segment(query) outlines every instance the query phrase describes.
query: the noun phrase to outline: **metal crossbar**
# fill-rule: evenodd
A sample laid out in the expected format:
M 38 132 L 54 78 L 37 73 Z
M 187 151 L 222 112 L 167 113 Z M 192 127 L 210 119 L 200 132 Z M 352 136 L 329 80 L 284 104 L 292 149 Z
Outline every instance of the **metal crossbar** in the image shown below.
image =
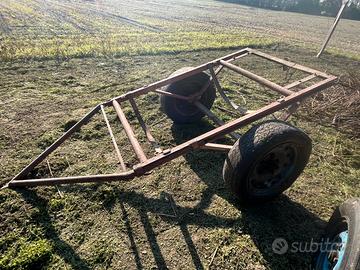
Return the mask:
M 115 181 L 130 180 L 147 172 L 194 149 L 205 149 L 219 151 L 228 151 L 232 146 L 213 143 L 217 139 L 229 135 L 238 140 L 240 136 L 234 131 L 283 109 L 290 107 L 290 115 L 297 108 L 300 101 L 334 84 L 337 78 L 319 71 L 251 49 L 247 48 L 236 52 L 170 77 L 126 93 L 96 106 L 72 127 L 13 178 L 4 188 L 8 187 L 12 188 L 16 187 L 54 185 L 74 183 Z M 98 111 L 102 112 L 121 167 L 123 172 L 119 173 L 100 175 L 78 176 L 38 179 L 26 179 L 27 175 L 40 163 L 45 159 L 76 131 L 89 121 Z M 211 130 L 179 145 L 168 149 L 162 150 L 154 139 L 145 123 L 135 102 L 135 98 L 145 94 L 153 92 L 192 103 L 213 120 L 219 126 Z M 253 111 L 248 111 L 241 109 L 226 96 L 221 89 L 217 76 L 225 68 L 234 71 L 282 95 L 282 97 L 265 106 Z M 231 63 L 232 62 L 248 55 L 254 55 L 310 74 L 306 77 L 283 87 L 269 80 L 244 69 Z M 233 109 L 242 110 L 245 115 L 229 122 L 225 123 L 199 102 L 199 98 L 213 82 L 220 94 L 224 94 L 225 98 Z M 114 108 L 131 145 L 139 161 L 132 169 L 127 168 L 116 141 L 104 108 L 108 106 Z M 183 96 L 170 93 L 159 89 L 162 87 L 187 78 L 204 71 L 208 71 L 211 75 L 208 81 L 199 91 L 199 95 Z M 133 130 L 122 109 L 120 104 L 128 100 L 148 140 L 155 149 L 156 155 L 148 158 L 136 137 Z M 316 78 L 322 79 L 298 91 L 289 90 L 301 85 L 305 82 L 309 82 Z

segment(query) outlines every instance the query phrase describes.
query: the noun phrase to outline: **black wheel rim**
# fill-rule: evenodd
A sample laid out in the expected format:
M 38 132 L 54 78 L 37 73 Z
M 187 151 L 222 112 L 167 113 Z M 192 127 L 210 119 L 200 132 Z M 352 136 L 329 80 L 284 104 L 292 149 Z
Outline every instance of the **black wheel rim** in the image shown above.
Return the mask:
M 280 188 L 284 186 L 283 184 L 289 179 L 294 172 L 298 153 L 295 143 L 288 142 L 279 145 L 273 148 L 255 162 L 250 171 L 248 177 L 248 187 L 251 193 L 255 196 L 261 196 L 272 195 L 278 192 Z

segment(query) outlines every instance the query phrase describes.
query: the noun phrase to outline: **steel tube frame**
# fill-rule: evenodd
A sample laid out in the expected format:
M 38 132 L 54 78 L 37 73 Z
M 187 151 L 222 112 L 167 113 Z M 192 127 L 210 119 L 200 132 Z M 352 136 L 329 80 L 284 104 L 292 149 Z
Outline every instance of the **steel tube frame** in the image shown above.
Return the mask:
M 283 95 L 287 96 L 293 94 L 293 91 L 287 89 L 262 77 L 248 71 L 244 69 L 227 62 L 220 59 L 220 63 L 231 70 L 236 72 L 242 75 L 259 83 L 273 90 L 278 92 Z
M 101 105 L 101 110 L 106 124 L 108 129 L 109 134 L 113 143 L 115 150 L 116 153 L 121 167 L 123 171 L 126 171 L 126 166 L 124 162 L 123 158 L 121 154 L 117 143 L 115 138 L 113 134 L 113 132 L 108 119 L 105 111 L 103 105 Z
M 201 103 L 202 102 L 197 101 L 193 103 L 195 104 L 194 105 L 198 107 L 199 109 L 200 110 L 212 120 L 216 125 L 221 126 L 225 124 L 225 123 L 214 114 L 205 106 Z M 238 134 L 234 132 L 230 132 L 229 135 L 230 136 L 234 139 L 236 140 L 240 138 L 241 136 Z
M 224 101 L 234 109 L 242 114 L 246 114 L 246 112 L 247 110 L 237 105 L 228 98 L 224 91 L 223 91 L 219 81 L 217 78 L 217 76 L 213 68 L 211 67 L 210 66 L 209 70 L 213 81 L 216 88 L 223 99 Z
M 161 153 L 162 151 L 162 149 L 161 149 L 152 135 L 149 129 L 146 125 L 145 122 L 142 117 L 134 99 L 129 99 L 129 101 L 138 120 L 140 125 L 142 128 L 148 140 L 151 144 L 155 150 L 156 153 Z
M 144 162 L 147 160 L 146 156 L 137 139 L 136 138 L 134 133 L 124 113 L 121 108 L 119 103 L 115 100 L 113 100 L 113 107 L 114 107 L 119 119 L 122 124 L 124 129 L 136 155 L 140 161 L 140 162 Z
M 115 101 L 121 102 L 125 101 L 131 98 L 145 94 L 151 91 L 155 91 L 157 89 L 172 83 L 176 82 L 193 75 L 207 70 L 211 66 L 215 66 L 220 64 L 220 60 L 227 61 L 231 61 L 235 60 L 240 56 L 249 54 L 249 48 L 246 48 L 239 51 L 217 59 L 213 61 L 207 63 L 194 68 L 194 69 L 187 71 L 181 73 L 167 78 L 159 81 L 126 93 L 114 98 L 102 104 L 105 106 L 111 106 L 114 99 Z
M 272 114 L 277 111 L 284 109 L 334 84 L 337 78 L 333 76 L 284 60 L 264 54 L 254 50 L 247 48 L 197 67 L 191 70 L 157 82 L 130 92 L 98 105 L 94 108 L 27 166 L 4 187 L 36 186 L 43 185 L 53 185 L 73 183 L 96 182 L 127 180 L 140 176 L 165 163 L 184 154 L 190 150 L 202 148 L 211 148 L 224 151 L 230 147 L 223 146 L 212 143 L 213 141 L 249 124 L 262 118 Z M 229 66 L 228 62 L 248 54 L 255 54 L 272 61 L 279 62 L 285 65 L 291 65 L 291 67 L 323 78 L 322 80 L 306 88 L 290 94 L 261 108 L 211 130 L 186 142 L 169 149 L 164 150 L 163 152 L 151 158 L 147 159 L 128 122 L 120 106 L 119 102 L 125 101 L 152 91 L 167 84 L 180 80 L 202 71 L 208 70 L 216 66 Z M 141 162 L 134 166 L 132 170 L 115 174 L 64 177 L 40 179 L 19 180 L 24 177 L 37 165 L 42 161 L 59 146 L 63 142 L 83 125 L 96 113 L 104 106 L 108 106 L 113 105 L 133 147 L 135 152 Z M 244 76 L 249 75 L 251 78 L 260 83 L 264 82 L 261 77 L 246 70 Z M 266 82 L 265 84 L 271 88 L 273 85 Z
M 303 66 L 299 64 L 286 60 L 267 54 L 254 49 L 252 49 L 248 48 L 250 54 L 258 56 L 270 61 L 295 69 L 300 70 L 309 74 L 313 74 L 320 77 L 327 78 L 331 77 L 332 76 L 327 74 L 311 68 Z

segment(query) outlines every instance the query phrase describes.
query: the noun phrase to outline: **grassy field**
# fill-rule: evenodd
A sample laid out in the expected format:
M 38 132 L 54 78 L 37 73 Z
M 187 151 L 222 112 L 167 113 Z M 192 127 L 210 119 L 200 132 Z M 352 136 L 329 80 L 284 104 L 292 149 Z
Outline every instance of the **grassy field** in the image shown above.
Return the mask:
M 1 42 L 0 53 L 0 58 L 12 60 L 18 58 L 59 58 L 106 55 L 113 56 L 168 53 L 193 50 L 228 48 L 254 44 L 264 45 L 274 42 L 280 42 L 285 39 L 299 45 L 305 44 L 314 48 L 319 46 L 332 22 L 331 18 L 256 9 L 219 1 L 205 1 L 177 0 L 167 1 L 157 0 L 146 3 L 142 1 L 123 1 L 119 0 L 105 1 L 67 1 L 13 0 L 0 3 L 0 38 Z M 359 21 L 342 20 L 332 42 L 332 51 L 339 53 L 347 53 L 355 56 L 359 54 L 358 38 L 359 32 Z
M 88 184 L 0 191 L 0 269 L 179 269 L 309 269 L 310 254 L 291 253 L 280 256 L 272 253 L 271 244 L 275 238 L 282 237 L 290 241 L 309 242 L 312 238 L 318 239 L 334 207 L 349 197 L 360 196 L 359 135 L 331 124 L 334 113 L 341 104 L 328 105 L 326 115 L 308 115 L 315 100 L 310 100 L 290 121 L 306 131 L 313 139 L 313 153 L 307 169 L 290 190 L 278 199 L 263 206 L 242 208 L 223 183 L 221 172 L 225 154 L 205 151 L 192 152 L 155 170 L 150 174 L 126 183 Z M 172 0 L 134 1 L 34 1 L 16 0 L 0 2 L 0 185 L 4 184 L 94 105 L 117 95 L 168 76 L 175 70 L 185 66 L 195 66 L 247 46 L 337 75 L 346 81 L 349 73 L 360 69 L 359 52 L 360 22 L 342 20 L 327 54 L 321 59 L 313 58 L 331 22 L 328 18 L 256 9 L 219 1 Z M 48 159 L 54 176 L 113 172 L 117 170 L 116 159 L 105 124 L 99 115 Z M 211 121 L 203 120 L 200 125 L 176 126 L 159 110 L 159 98 L 155 95 L 136 100 L 147 124 L 163 148 L 173 146 L 212 127 Z M 237 102 L 255 109 L 275 97 L 266 93 L 262 87 L 232 73 L 224 73 L 221 77 L 222 86 Z M 264 65 L 264 61 L 244 58 L 238 64 L 285 85 L 290 77 L 277 65 Z M 128 165 L 134 164 L 136 160 L 114 113 L 108 110 L 109 118 Z M 153 154 L 128 104 L 124 110 L 149 156 Z M 51 176 L 47 164 L 42 162 L 32 176 Z M 226 122 L 231 118 L 219 109 L 226 106 L 218 99 L 213 108 Z M 178 214 L 176 218 L 165 216 L 174 214 L 167 195 L 172 194 Z M 338 85 L 332 91 L 343 90 L 344 86 Z M 290 79 L 301 76 L 296 73 Z

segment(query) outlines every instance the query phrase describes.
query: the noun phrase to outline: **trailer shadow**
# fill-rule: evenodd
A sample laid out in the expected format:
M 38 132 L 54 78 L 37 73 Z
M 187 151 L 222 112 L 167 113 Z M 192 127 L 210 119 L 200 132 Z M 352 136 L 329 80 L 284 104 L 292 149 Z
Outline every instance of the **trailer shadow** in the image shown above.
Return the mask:
M 207 268 L 199 253 L 188 226 L 193 225 L 203 228 L 220 228 L 231 229 L 236 225 L 242 224 L 241 230 L 250 235 L 253 241 L 269 265 L 271 269 L 287 269 L 290 263 L 284 266 L 284 256 L 281 260 L 270 252 L 272 241 L 279 236 L 291 241 L 306 241 L 319 234 L 319 226 L 324 222 L 299 204 L 290 200 L 287 196 L 282 196 L 277 200 L 261 207 L 241 208 L 229 194 L 218 188 L 219 184 L 219 174 L 210 179 L 204 178 L 208 186 L 203 192 L 200 203 L 195 207 L 183 207 L 176 205 L 178 214 L 177 218 L 161 217 L 166 223 L 179 227 L 188 251 L 193 263 L 194 268 L 199 269 Z M 149 198 L 138 192 L 123 190 L 112 184 L 112 193 L 110 201 L 106 198 L 105 209 L 111 213 L 112 209 L 118 204 L 121 209 L 121 219 L 124 221 L 132 255 L 136 265 L 136 269 L 143 269 L 140 252 L 135 239 L 135 234 L 124 203 L 136 210 L 145 232 L 157 269 L 168 269 L 166 260 L 157 238 L 158 234 L 149 219 L 149 213 L 158 214 L 168 207 L 168 202 L 161 198 Z M 25 200 L 41 211 L 42 217 L 37 222 L 44 228 L 46 237 L 53 242 L 56 253 L 60 256 L 75 269 L 90 269 L 89 264 L 79 256 L 71 246 L 61 239 L 52 225 L 52 221 L 48 212 L 46 200 L 38 196 L 34 190 L 20 191 Z M 206 213 L 206 209 L 215 194 L 227 200 L 240 210 L 242 214 L 240 218 L 226 218 Z M 66 193 L 74 192 L 78 194 L 80 188 L 84 197 L 88 199 L 97 187 L 92 185 L 86 188 L 75 186 L 68 189 Z M 300 260 L 291 254 L 288 260 Z
M 175 204 L 177 211 L 176 217 L 161 216 L 162 220 L 172 226 L 178 226 L 194 266 L 197 270 L 208 268 L 198 250 L 200 248 L 194 241 L 194 233 L 189 230 L 189 226 L 194 225 L 203 228 L 217 228 L 232 229 L 240 226 L 242 232 L 249 235 L 269 267 L 273 269 L 289 269 L 293 266 L 301 269 L 307 267 L 310 259 L 310 254 L 288 253 L 282 256 L 276 255 L 272 250 L 272 243 L 277 238 L 285 238 L 289 243 L 298 242 L 310 242 L 311 239 L 319 236 L 325 224 L 323 220 L 306 209 L 300 204 L 293 201 L 284 195 L 265 205 L 245 208 L 239 205 L 238 202 L 224 185 L 221 172 L 222 167 L 226 154 L 212 151 L 197 151 L 196 153 L 190 152 L 184 156 L 191 168 L 206 185 L 199 202 L 195 207 L 186 207 Z M 104 194 L 100 187 L 104 185 L 95 184 L 93 185 L 74 185 L 64 188 L 65 193 L 73 193 L 86 199 L 93 197 L 96 192 L 102 195 L 96 200 L 100 200 L 105 209 L 111 214 L 117 205 L 120 209 L 120 214 L 125 226 L 124 232 L 127 236 L 130 250 L 137 269 L 144 268 L 134 229 L 125 204 L 131 207 L 138 216 L 144 230 L 157 269 L 168 269 L 167 260 L 158 238 L 158 227 L 151 222 L 149 213 L 157 215 L 170 206 L 169 202 L 164 199 L 164 194 L 160 194 L 159 198 L 147 197 L 140 192 L 123 189 L 117 184 L 105 184 L 111 186 L 111 192 Z M 53 242 L 56 253 L 75 269 L 91 269 L 90 264 L 81 258 L 71 246 L 61 239 L 52 224 L 52 219 L 49 213 L 46 199 L 39 196 L 32 190 L 19 190 L 19 192 L 27 202 L 38 208 L 42 217 L 36 221 L 44 229 L 46 237 Z M 241 216 L 236 218 L 226 218 L 207 213 L 207 210 L 215 195 L 227 201 L 241 212 Z M 185 128 L 178 126 L 172 126 L 173 136 L 178 144 L 208 130 L 214 128 L 206 122 L 202 124 Z M 230 144 L 230 140 L 225 139 L 221 141 Z
M 134 240 L 134 234 L 124 206 L 126 204 L 137 210 L 139 216 L 143 227 L 155 261 L 157 269 L 168 269 L 164 256 L 157 239 L 157 233 L 154 228 L 149 219 L 149 213 L 153 213 L 157 214 L 169 207 L 167 200 L 164 200 L 164 194 L 160 194 L 160 198 L 149 198 L 144 196 L 143 194 L 132 191 L 124 191 L 113 185 L 113 191 L 115 194 L 114 200 L 104 205 L 110 213 L 117 203 L 121 206 L 123 215 L 122 217 L 126 224 L 127 233 L 131 246 L 132 251 L 136 263 L 137 269 L 144 269 L 141 263 L 139 251 Z M 187 226 L 190 224 L 196 224 L 198 223 L 193 221 L 193 218 L 197 219 L 198 218 L 191 215 L 191 219 L 188 214 L 193 212 L 193 208 L 180 207 L 176 205 L 179 215 L 173 217 L 161 216 L 164 221 L 174 226 L 179 226 L 181 232 L 193 262 L 195 269 L 204 269 L 203 265 L 199 256 L 197 250 Z M 217 219 L 215 216 L 208 216 L 203 212 L 200 219 L 205 220 L 213 219 L 212 222 Z
M 288 269 L 292 266 L 308 267 L 312 253 L 302 253 L 290 252 L 291 244 L 296 243 L 309 243 L 314 239 L 316 240 L 321 235 L 326 224 L 326 222 L 314 214 L 309 211 L 300 204 L 293 201 L 285 195 L 282 195 L 277 199 L 264 205 L 245 207 L 241 206 L 225 185 L 223 181 L 222 173 L 222 169 L 226 154 L 220 152 L 210 151 L 187 152 L 184 156 L 191 168 L 207 186 L 197 207 L 198 211 L 202 211 L 208 207 L 214 195 L 220 196 L 241 211 L 241 220 L 240 224 L 244 226 L 243 230 L 250 234 L 253 241 L 265 259 L 272 269 Z M 208 123 L 204 122 L 191 128 L 173 125 L 172 129 L 174 138 L 178 144 L 198 135 L 210 128 Z M 282 238 L 286 239 L 289 245 L 289 252 L 282 256 L 275 254 L 272 249 L 273 241 L 278 238 Z M 232 144 L 231 140 L 223 139 L 221 143 Z M 228 227 L 232 227 L 231 222 Z
M 199 255 L 198 248 L 193 239 L 194 235 L 189 231 L 188 227 L 192 225 L 203 228 L 216 229 L 222 228 L 227 229 L 232 229 L 240 224 L 242 233 L 249 234 L 271 269 L 289 269 L 290 265 L 300 266 L 301 269 L 307 267 L 311 254 L 288 254 L 280 257 L 272 252 L 272 242 L 277 238 L 283 238 L 287 240 L 289 244 L 295 242 L 309 243 L 312 238 L 317 238 L 323 227 L 325 222 L 299 204 L 284 196 L 264 206 L 260 206 L 248 208 L 242 208 L 230 197 L 225 196 L 233 205 L 241 211 L 241 218 L 225 218 L 210 214 L 206 212 L 209 202 L 215 194 L 221 196 L 225 194 L 212 189 L 215 186 L 212 180 L 202 194 L 201 201 L 196 207 L 183 207 L 176 205 L 178 216 L 175 218 L 161 217 L 166 223 L 179 227 L 191 258 L 195 269 L 206 269 L 208 266 L 204 263 L 204 259 Z M 149 220 L 149 213 L 158 214 L 168 207 L 167 201 L 160 198 L 149 198 L 138 192 L 121 190 L 117 187 L 113 186 L 116 195 L 114 200 L 110 203 L 105 204 L 109 212 L 117 204 L 121 205 L 126 204 L 136 209 L 141 221 L 143 227 L 155 261 L 157 269 L 167 269 L 166 259 L 158 241 L 158 233 Z M 134 240 L 134 235 L 129 219 L 123 216 L 126 221 L 127 233 L 131 245 L 132 253 L 138 269 L 142 269 L 139 250 Z
M 73 248 L 67 243 L 61 239 L 57 231 L 52 224 L 52 219 L 49 214 L 48 209 L 47 200 L 39 196 L 34 190 L 26 189 L 17 189 L 20 194 L 26 202 L 32 205 L 39 210 L 40 215 L 34 220 L 44 231 L 45 237 L 52 242 L 55 252 L 59 256 L 74 269 L 90 270 L 91 269 L 86 261 L 81 258 Z

